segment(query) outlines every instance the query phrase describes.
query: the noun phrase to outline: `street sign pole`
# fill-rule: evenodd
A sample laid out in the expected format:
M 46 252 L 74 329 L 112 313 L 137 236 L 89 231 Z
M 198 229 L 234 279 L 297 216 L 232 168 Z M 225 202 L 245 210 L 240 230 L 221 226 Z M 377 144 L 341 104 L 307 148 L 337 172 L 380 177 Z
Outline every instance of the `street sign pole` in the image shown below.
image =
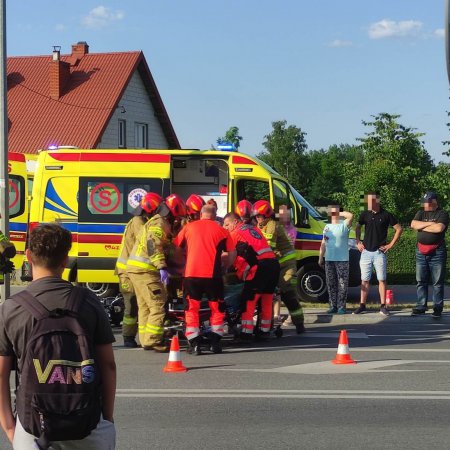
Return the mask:
M 445 57 L 446 61 L 447 71 L 449 82 L 450 84 L 450 15 L 449 17 L 450 11 L 450 0 L 446 0 L 445 3 Z
M 0 161 L 0 210 L 1 214 L 0 225 L 0 230 L 9 238 L 9 204 L 8 161 L 8 127 L 7 104 L 7 78 L 6 55 L 6 0 L 0 0 L 0 22 L 1 26 L 0 35 L 0 50 L 1 54 L 0 59 L 0 150 L 1 154 Z M 10 296 L 10 279 L 9 274 L 5 274 L 4 279 L 4 284 L 0 286 L 0 293 L 2 302 Z

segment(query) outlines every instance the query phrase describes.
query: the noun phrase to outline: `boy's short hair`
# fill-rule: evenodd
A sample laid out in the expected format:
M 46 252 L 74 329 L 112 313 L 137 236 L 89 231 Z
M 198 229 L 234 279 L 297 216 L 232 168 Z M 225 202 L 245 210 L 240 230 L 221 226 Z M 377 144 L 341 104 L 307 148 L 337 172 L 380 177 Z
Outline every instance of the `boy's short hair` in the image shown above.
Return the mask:
M 56 269 L 60 267 L 65 258 L 68 254 L 71 248 L 72 242 L 72 237 L 71 232 L 57 224 L 43 224 L 39 225 L 31 232 L 29 242 L 29 248 L 31 255 L 31 262 L 35 265 L 49 269 Z

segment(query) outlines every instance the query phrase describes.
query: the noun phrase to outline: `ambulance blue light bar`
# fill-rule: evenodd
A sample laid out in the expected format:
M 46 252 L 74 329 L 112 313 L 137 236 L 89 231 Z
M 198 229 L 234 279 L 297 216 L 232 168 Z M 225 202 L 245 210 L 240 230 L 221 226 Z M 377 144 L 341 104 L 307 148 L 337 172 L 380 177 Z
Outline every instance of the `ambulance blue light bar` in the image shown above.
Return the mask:
M 223 143 L 218 145 L 217 148 L 218 150 L 231 151 L 236 151 L 236 149 L 233 143 L 230 143 L 226 142 L 228 143 Z

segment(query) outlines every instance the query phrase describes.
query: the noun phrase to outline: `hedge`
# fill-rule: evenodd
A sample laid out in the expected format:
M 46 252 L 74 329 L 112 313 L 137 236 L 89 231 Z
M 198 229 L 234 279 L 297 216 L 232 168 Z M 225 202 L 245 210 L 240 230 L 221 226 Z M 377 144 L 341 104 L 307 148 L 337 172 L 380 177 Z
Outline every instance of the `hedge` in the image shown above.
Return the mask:
M 388 253 L 387 278 L 388 284 L 416 284 L 415 269 L 415 257 L 417 234 L 416 232 L 409 228 L 404 228 L 403 232 L 399 240 L 393 248 Z M 446 278 L 446 282 L 450 282 L 450 257 L 447 261 Z M 450 240 L 449 232 L 446 236 L 447 249 L 449 248 Z M 393 230 L 390 230 L 388 242 L 393 237 Z

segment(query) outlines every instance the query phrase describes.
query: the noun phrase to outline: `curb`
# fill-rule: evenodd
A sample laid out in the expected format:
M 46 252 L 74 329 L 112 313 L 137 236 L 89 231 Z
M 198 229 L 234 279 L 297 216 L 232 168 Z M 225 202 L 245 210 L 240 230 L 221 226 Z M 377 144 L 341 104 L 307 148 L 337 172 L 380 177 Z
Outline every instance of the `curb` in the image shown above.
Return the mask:
M 341 324 L 378 323 L 382 322 L 391 323 L 429 323 L 430 321 L 434 323 L 450 323 L 450 314 L 443 313 L 442 317 L 438 319 L 433 318 L 430 313 L 419 316 L 411 316 L 411 312 L 391 312 L 390 316 L 384 316 L 377 312 L 367 312 L 362 314 L 356 315 L 349 313 L 344 315 L 328 314 L 324 311 L 314 312 L 305 311 L 305 324 L 318 324 L 322 323 Z

